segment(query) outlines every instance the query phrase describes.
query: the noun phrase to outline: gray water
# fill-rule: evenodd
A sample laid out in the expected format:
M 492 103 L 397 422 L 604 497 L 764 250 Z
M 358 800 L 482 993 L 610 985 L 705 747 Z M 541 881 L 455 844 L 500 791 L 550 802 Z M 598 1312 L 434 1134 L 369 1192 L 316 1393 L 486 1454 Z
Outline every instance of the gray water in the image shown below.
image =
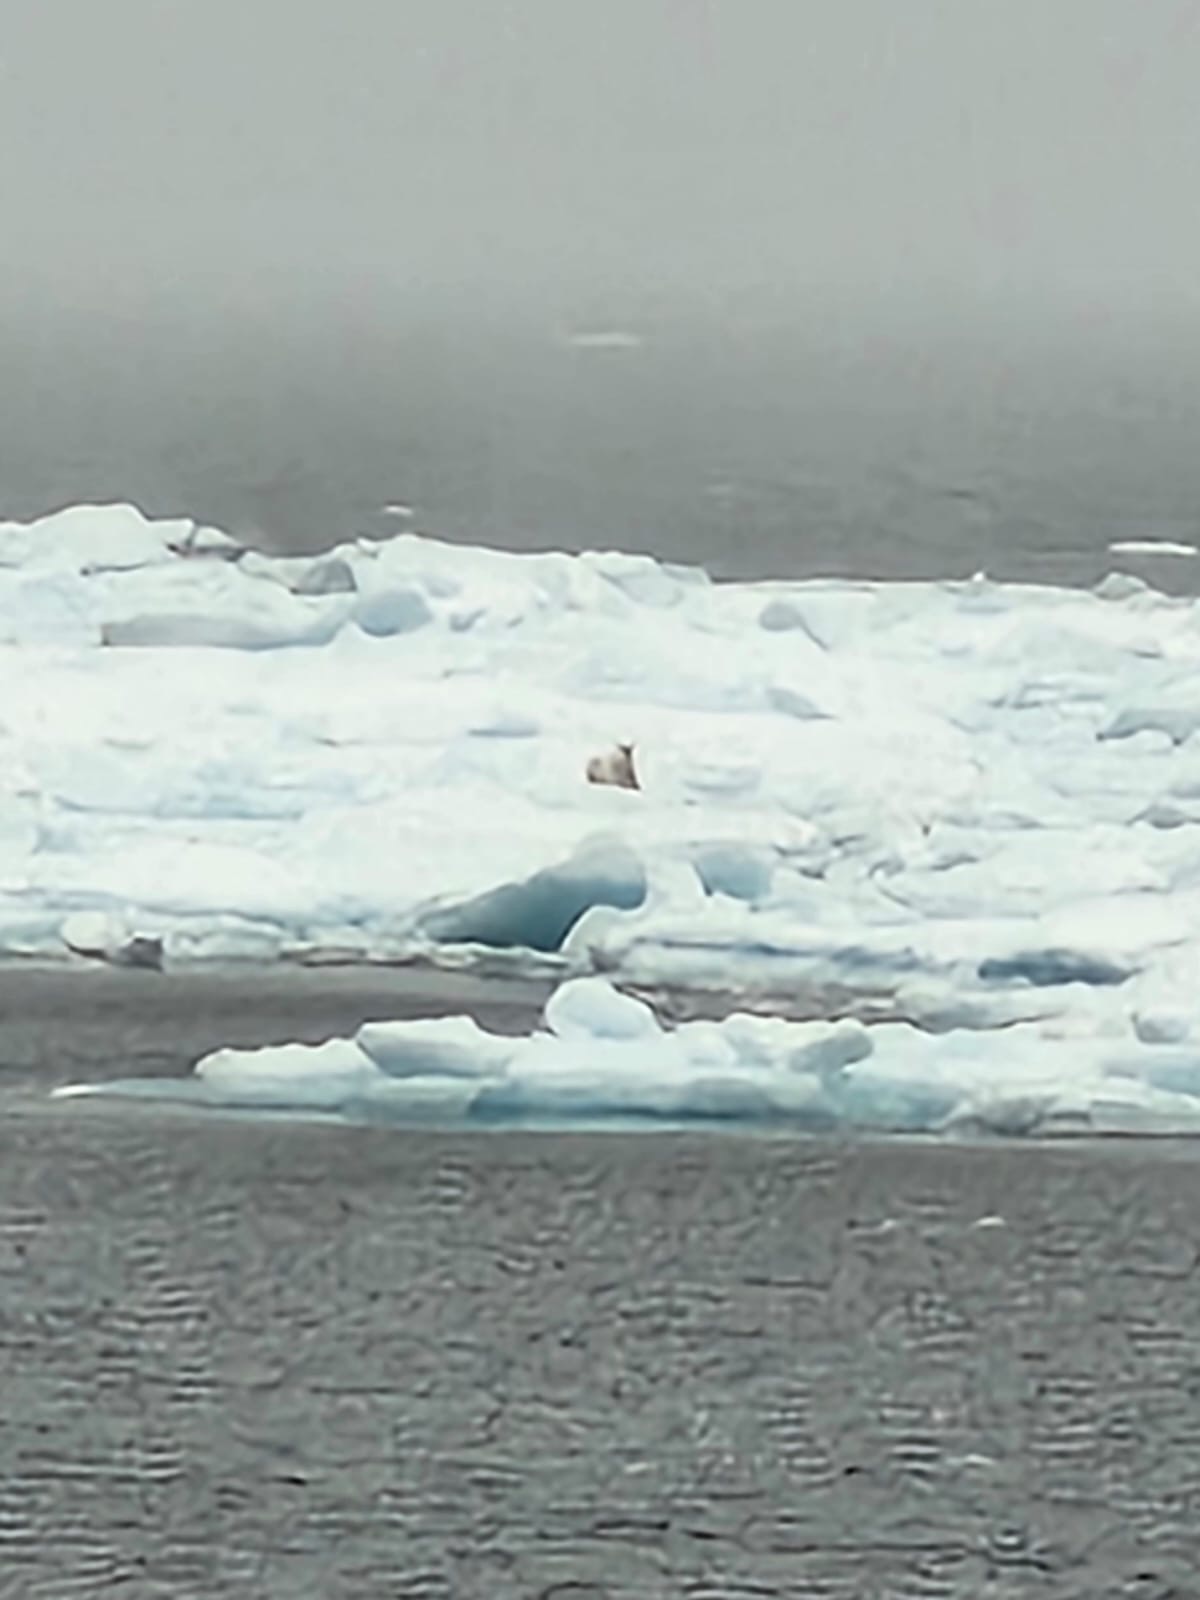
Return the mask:
M 0 1495 L 0 1593 L 27 1600 L 118 1594 L 136 1600 L 374 1600 L 667 1600 L 982 1600 L 1179 1600 L 1197 1593 L 1200 1323 L 1194 1219 L 1197 1165 L 1191 1150 L 836 1145 L 740 1139 L 416 1135 L 59 1108 L 0 1120 L 0 1378 L 5 1396 Z
M 642 302 L 522 310 L 406 301 L 222 319 L 146 310 L 123 318 L 28 318 L 0 330 L 0 514 L 24 519 L 71 501 L 132 499 L 154 514 L 184 513 L 216 522 L 268 549 L 311 551 L 358 532 L 381 534 L 401 526 L 379 512 L 392 501 L 413 507 L 415 527 L 446 538 L 517 548 L 625 547 L 707 566 L 716 576 L 966 576 L 982 568 L 999 577 L 1088 584 L 1120 564 L 1178 589 L 1192 586 L 1189 562 L 1110 557 L 1108 542 L 1127 537 L 1197 541 L 1200 519 L 1200 328 L 1185 322 L 1058 321 L 1018 316 L 874 319 L 837 307 L 782 308 L 758 301 L 687 310 Z M 616 327 L 641 336 L 637 349 L 578 349 L 565 339 L 572 330 Z

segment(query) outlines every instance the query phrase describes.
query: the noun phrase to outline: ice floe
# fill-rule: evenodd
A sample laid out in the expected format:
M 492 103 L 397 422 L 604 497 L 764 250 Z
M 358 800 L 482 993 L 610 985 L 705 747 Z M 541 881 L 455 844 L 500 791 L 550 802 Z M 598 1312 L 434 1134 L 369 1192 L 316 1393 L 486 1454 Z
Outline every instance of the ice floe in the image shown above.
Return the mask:
M 1110 552 L 1118 554 L 1159 555 L 1187 557 L 1195 557 L 1200 551 L 1195 544 L 1175 540 L 1128 539 L 1110 542 L 1108 548 Z
M 185 520 L 155 523 L 123 507 L 76 507 L 32 525 L 0 525 L 0 954 L 183 961 L 316 957 L 466 959 L 474 951 L 659 995 L 709 994 L 711 1014 L 737 1008 L 855 1019 L 872 1029 L 872 1073 L 921 1057 L 939 1085 L 970 1060 L 1069 1058 L 1082 1038 L 1103 1049 L 1106 1092 L 1152 1082 L 1138 1063 L 1151 1052 L 1156 1093 L 1181 1096 L 1200 960 L 1200 606 L 1117 573 L 1091 592 L 988 582 L 712 584 L 702 572 L 620 552 L 518 555 L 404 535 L 347 543 L 313 558 L 271 558 Z M 636 745 L 638 789 L 587 781 L 588 761 L 622 743 Z M 928 1089 L 949 1116 L 963 1098 Z
M 1200 1133 L 1200 1051 L 1170 1026 L 1166 1038 L 1055 1037 L 1026 1024 L 1003 1033 L 962 1030 L 933 1036 L 905 1022 L 867 1025 L 854 1020 L 794 1022 L 734 1012 L 719 1022 L 695 1021 L 664 1029 L 649 1006 L 595 977 L 564 981 L 546 1005 L 543 1027 L 522 1038 L 488 1034 L 467 1017 L 365 1024 L 354 1038 L 244 1050 L 222 1049 L 200 1060 L 191 1079 L 136 1079 L 61 1088 L 59 1096 L 151 1098 L 223 1110 L 334 1114 L 353 1120 L 481 1126 L 523 1124 L 582 1127 L 704 1123 L 785 1127 L 813 1132 L 1027 1134 Z

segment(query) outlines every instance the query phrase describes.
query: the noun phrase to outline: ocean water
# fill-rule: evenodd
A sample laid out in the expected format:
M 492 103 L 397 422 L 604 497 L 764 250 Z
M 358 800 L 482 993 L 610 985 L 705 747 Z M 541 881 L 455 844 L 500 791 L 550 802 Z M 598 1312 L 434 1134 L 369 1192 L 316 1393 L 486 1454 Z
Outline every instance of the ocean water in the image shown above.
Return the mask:
M 271 551 L 312 552 L 350 534 L 414 526 L 441 537 L 518 549 L 619 547 L 705 565 L 717 577 L 990 575 L 1059 583 L 1092 583 L 1115 564 L 1108 544 L 1133 538 L 1194 543 L 1200 528 L 1200 339 L 1186 323 L 1074 313 L 1070 319 L 990 313 L 907 316 L 773 305 L 500 308 L 452 302 L 201 316 L 147 310 L 12 318 L 0 331 L 0 515 L 23 518 L 84 500 L 133 500 L 155 516 L 182 513 L 217 522 Z M 1192 588 L 1187 559 L 1125 557 L 1120 561 L 1170 589 Z M 382 510 L 397 503 L 411 509 L 411 521 Z
M 5 1231 L 3 1593 L 40 1600 L 66 1597 L 473 1600 L 815 1597 L 830 1600 L 1159 1600 L 1194 1595 L 1200 1553 L 1196 1522 L 1198 1299 L 1194 1234 L 1195 1158 L 1192 1150 L 889 1146 L 692 1138 L 476 1138 L 72 1114 L 0 1121 Z

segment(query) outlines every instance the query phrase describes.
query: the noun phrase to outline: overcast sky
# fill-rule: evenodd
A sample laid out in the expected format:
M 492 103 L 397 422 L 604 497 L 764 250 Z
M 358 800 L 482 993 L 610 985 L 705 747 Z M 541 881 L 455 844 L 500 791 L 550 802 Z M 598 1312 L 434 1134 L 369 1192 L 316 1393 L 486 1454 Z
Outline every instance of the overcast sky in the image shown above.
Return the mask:
M 0 0 L 0 283 L 105 296 L 146 282 L 198 301 L 286 286 L 306 295 L 367 284 L 506 282 L 765 285 L 784 292 L 843 282 L 868 292 L 1090 294 L 1200 299 L 1200 8 L 1191 0 Z

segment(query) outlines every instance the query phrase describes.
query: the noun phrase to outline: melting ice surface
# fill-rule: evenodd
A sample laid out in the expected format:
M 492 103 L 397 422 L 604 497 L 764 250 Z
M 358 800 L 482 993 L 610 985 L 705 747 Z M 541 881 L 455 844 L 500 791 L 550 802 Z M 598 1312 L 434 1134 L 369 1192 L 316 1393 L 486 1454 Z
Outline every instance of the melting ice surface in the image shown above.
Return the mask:
M 538 1109 L 775 1117 L 873 1126 L 942 1127 L 968 1117 L 1001 1127 L 1195 1128 L 1200 1096 L 1200 608 L 1118 575 L 1089 593 L 986 582 L 711 584 L 702 573 L 616 553 L 513 555 L 408 536 L 343 546 L 318 559 L 267 559 L 191 522 L 147 523 L 133 509 L 79 507 L 32 526 L 0 526 L 0 954 L 120 953 L 134 936 L 161 944 L 168 961 L 498 949 L 560 968 L 565 987 L 544 1028 L 516 1047 L 453 1024 L 407 1024 L 388 1033 L 407 1068 L 367 1040 L 206 1061 L 191 1093 L 269 1104 L 506 1115 Z M 740 1016 L 664 1031 L 618 990 L 707 991 L 780 1015 L 844 1017 L 836 1026 Z M 636 740 L 641 792 L 587 785 L 585 761 L 617 740 Z M 569 982 L 602 973 L 616 989 Z

